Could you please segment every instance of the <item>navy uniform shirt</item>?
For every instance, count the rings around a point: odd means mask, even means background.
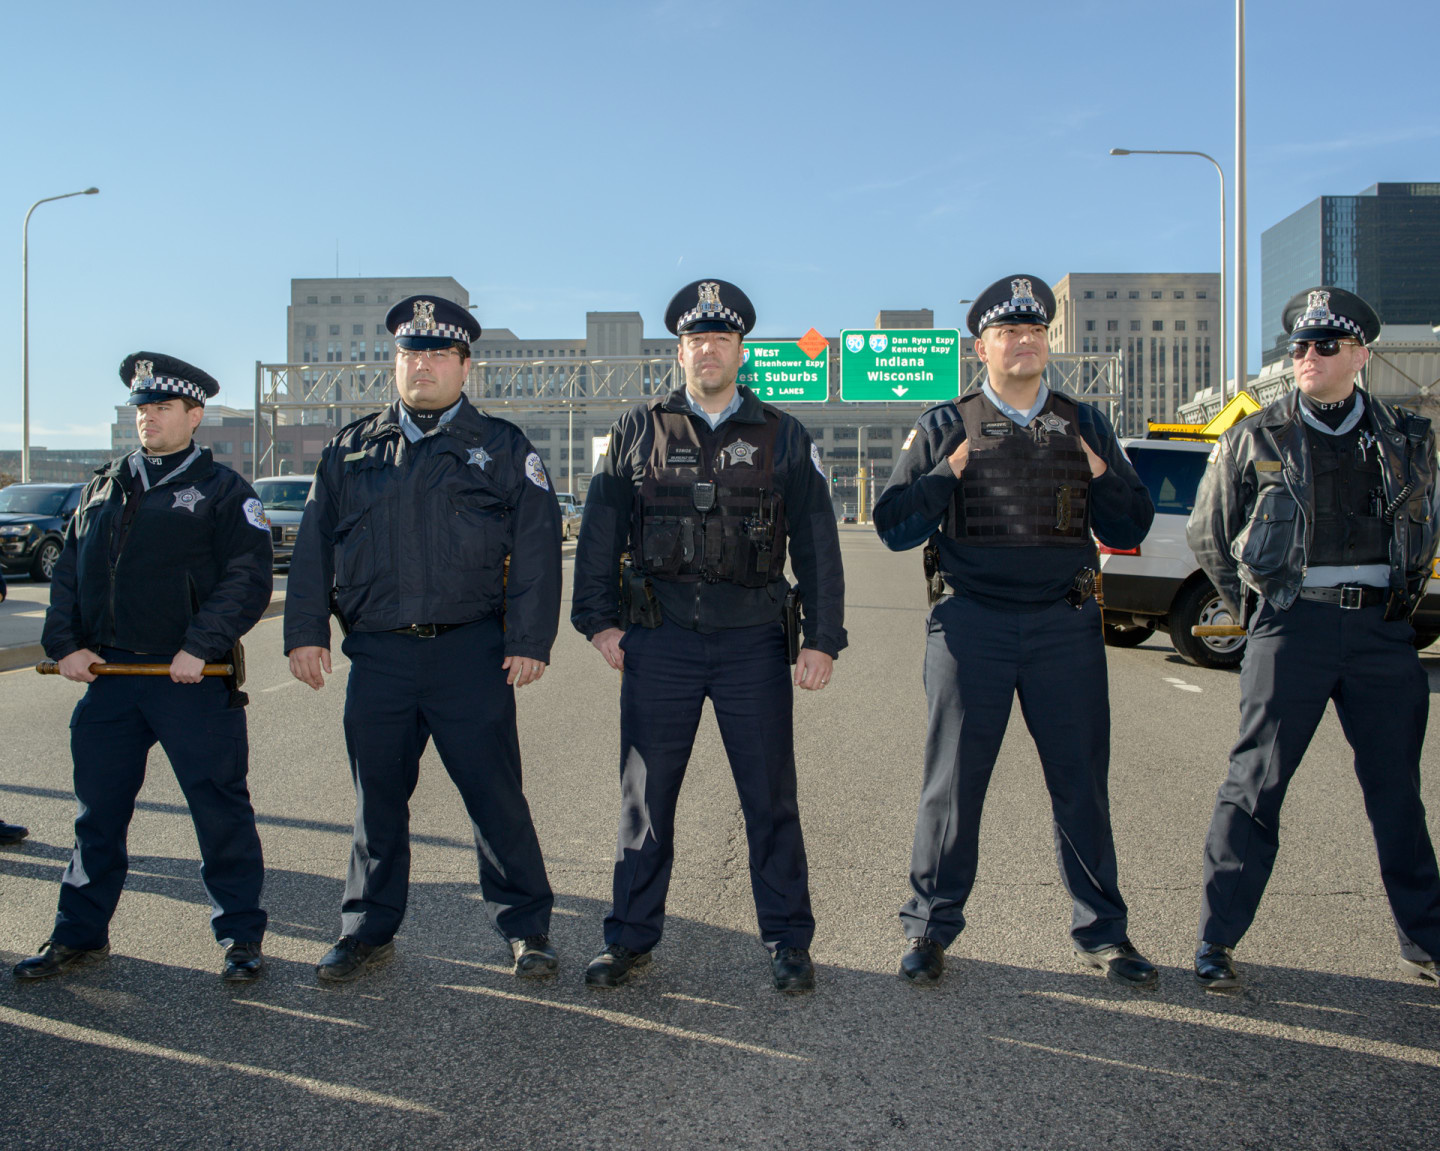
[[[787,519],[789,562],[803,598],[803,645],[836,657],[848,642],[843,622],[844,584],[837,529],[829,485],[820,468],[808,433],[795,418],[780,412],[774,471]],[[636,405],[613,426],[606,453],[587,493],[575,564],[572,622],[588,639],[606,629],[626,626],[620,618],[618,574],[621,554],[628,550],[637,489],[654,441],[648,403]],[[778,621],[789,584],[782,577],[763,588],[746,588],[732,582],[677,581],[655,577],[650,581],[665,616],[677,624],[705,633]],[[740,386],[740,407],[715,429],[694,412],[682,387],[663,400],[664,411],[684,413],[693,423],[702,446],[718,444],[721,429],[730,423],[764,425],[764,405],[748,388]]]
[[[261,503],[251,486],[233,470],[214,461],[209,450],[196,447],[189,459],[147,488],[131,462],[137,452],[109,463],[87,486],[66,530],[65,546],[55,569],[42,641],[48,656],[57,660],[84,648],[109,647],[171,659],[181,650],[207,661],[221,660],[256,623],[271,599],[272,577],[272,534]],[[126,523],[126,496],[137,502]]]
[[[285,609],[285,649],[330,645],[330,591],[335,588],[339,612],[353,632],[389,631],[417,624],[461,624],[505,613],[505,653],[547,662],[558,627],[561,579],[560,510],[537,452],[517,426],[481,413],[463,395],[453,411],[426,435],[402,417],[400,403],[349,424],[324,448],[293,553]]]
[[[1098,568],[1098,554],[1088,548],[1035,546],[964,546],[938,530],[962,480],[954,475],[947,458],[967,438],[956,400],[926,410],[908,436],[889,481],[874,509],[874,523],[884,544],[897,551],[914,548],[934,537],[938,543],[941,569],[951,590],[993,607],[1009,610],[1042,610],[1065,596],[1081,568]],[[1105,545],[1126,550],[1138,546],[1148,531],[1155,513],[1149,492],[1125,456],[1106,417],[1093,406],[1079,402],[1077,425],[1084,442],[1109,466],[1104,474],[1090,483],[1088,500],[1092,531]]]

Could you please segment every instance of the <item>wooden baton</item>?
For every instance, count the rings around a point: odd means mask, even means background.
[[[163,663],[92,663],[88,670],[95,675],[170,676],[170,665]],[[206,663],[202,671],[203,676],[221,677],[233,675],[233,665],[228,663]],[[37,663],[35,670],[42,675],[59,675],[58,662],[51,660],[45,660]]]

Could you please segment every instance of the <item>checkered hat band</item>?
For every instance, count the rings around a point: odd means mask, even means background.
[[[1304,313],[1299,317],[1293,327],[1292,332],[1311,327],[1336,327],[1352,333],[1364,343],[1364,334],[1359,324],[1343,316],[1331,313],[1326,319],[1308,322]]]
[[[178,378],[163,376],[153,376],[151,379],[132,381],[131,392],[171,392],[197,400],[203,404],[207,398],[205,390],[198,384]]]
[[[446,338],[458,341],[469,342],[469,335],[464,329],[456,325],[438,323],[430,327],[422,328],[417,326],[412,322],[406,322],[398,326],[394,334],[398,337],[405,336],[416,336],[438,338]]]
[[[1037,300],[1025,306],[1016,305],[1012,300],[996,305],[982,314],[980,321],[980,327],[984,327],[998,318],[1010,314],[1016,314],[1037,315],[1049,321],[1043,306]]]
[[[722,320],[733,324],[739,329],[743,330],[745,326],[738,313],[728,307],[723,306],[717,310],[709,310],[696,307],[682,314],[676,324],[677,330],[681,330],[690,324],[702,320]]]

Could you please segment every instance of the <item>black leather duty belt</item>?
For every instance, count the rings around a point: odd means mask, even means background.
[[[1357,610],[1364,607],[1381,605],[1385,603],[1389,594],[1388,590],[1370,586],[1347,585],[1335,587],[1303,587],[1299,593],[1300,598],[1317,602],[1333,604],[1347,610]]]
[[[452,623],[450,624],[413,624],[405,628],[390,629],[391,633],[411,636],[419,638],[434,638],[440,635],[467,625],[462,623]]]

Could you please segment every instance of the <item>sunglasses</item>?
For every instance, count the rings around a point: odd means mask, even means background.
[[[1330,338],[1315,341],[1300,340],[1289,342],[1288,349],[1290,356],[1295,359],[1302,359],[1310,349],[1322,357],[1332,357],[1339,353],[1341,346],[1357,346],[1357,341],[1348,339]]]

